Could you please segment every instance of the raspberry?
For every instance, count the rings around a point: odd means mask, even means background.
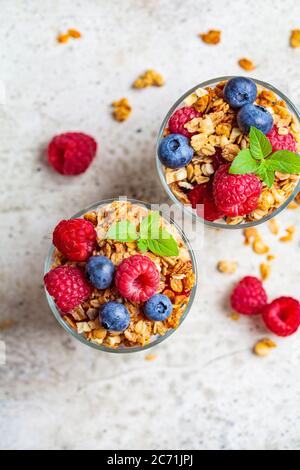
[[[63,220],[55,227],[53,234],[53,243],[58,250],[69,260],[74,261],[85,261],[92,253],[95,246],[96,236],[96,232],[92,223],[84,219],[78,219]]]
[[[198,112],[191,106],[186,106],[188,107],[183,107],[174,112],[174,114],[170,117],[168,125],[170,132],[175,134],[178,133],[183,135],[187,137],[190,137],[196,133],[191,133],[186,129],[184,128],[184,124],[196,117],[201,117],[202,114]]]
[[[226,165],[222,165],[216,173],[214,178],[213,191],[215,202],[219,210],[228,216],[233,217],[246,215],[255,210],[258,204],[258,200],[262,190],[262,184],[258,177],[253,174],[237,175],[228,173],[231,164]]]
[[[47,273],[44,277],[44,281],[47,291],[54,299],[57,306],[63,313],[67,313],[71,310],[79,305],[89,297],[91,293],[91,288],[85,278],[83,273],[79,268],[65,265],[66,266],[60,266]]]
[[[135,255],[122,261],[122,263],[118,266],[115,278],[115,284],[118,290],[123,297],[133,302],[146,302],[151,296],[155,294],[159,286],[160,279],[160,275],[154,263],[147,256]]]
[[[227,163],[227,162],[222,156],[222,150],[219,146],[218,148],[217,146],[215,154],[211,157],[213,160],[212,164],[215,172],[218,170],[220,166]]]
[[[231,305],[233,309],[237,312],[241,314],[248,315],[252,315],[259,314],[263,308],[267,303],[267,295],[265,291],[261,281],[255,277],[247,276],[240,281],[233,291],[231,295]]]
[[[216,206],[213,198],[212,183],[207,183],[205,184],[200,184],[195,186],[187,195],[191,203],[192,208],[196,209],[198,215],[208,221],[214,221],[223,217],[224,215]]]
[[[277,335],[282,337],[289,336],[296,332],[300,325],[300,303],[296,300],[290,297],[280,297],[264,307],[262,311],[262,316],[264,321],[266,325],[271,331]]]
[[[278,133],[278,129],[275,125],[267,135],[266,135],[270,142],[271,143],[273,152],[280,150],[289,150],[292,152],[296,152],[296,142],[292,134],[290,133],[289,133],[285,135],[281,135]]]
[[[54,137],[50,142],[48,146],[48,161],[56,171],[64,175],[77,175],[86,171],[95,156],[97,148],[97,143],[93,138],[83,133],[75,132],[69,132]]]

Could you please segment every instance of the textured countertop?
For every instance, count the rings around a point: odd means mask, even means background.
[[[205,230],[204,244],[192,242],[197,250],[200,277],[196,300],[186,321],[172,337],[152,352],[158,356],[152,363],[145,360],[146,353],[118,356],[89,349],[67,335],[51,315],[42,288],[43,263],[49,246],[52,227],[62,218],[66,218],[95,200],[122,195],[157,203],[166,199],[155,171],[154,148],[158,127],[167,109],[181,93],[198,82],[221,75],[241,73],[236,60],[247,55],[258,65],[255,76],[270,82],[285,92],[300,107],[300,51],[288,47],[289,30],[300,26],[300,4],[293,0],[235,1],[174,0],[80,1],[30,1],[2,0],[0,34],[0,115],[1,183],[0,206],[1,246],[1,320],[14,319],[11,328],[1,332],[0,448],[21,449],[113,449],[146,448],[257,449],[300,448],[300,335],[277,341],[279,347],[264,359],[252,355],[251,348],[257,339],[267,335],[259,320],[243,318],[236,322],[228,318],[227,295],[235,281],[245,274],[257,274],[261,258],[245,246],[240,232]],[[92,166],[83,176],[69,179],[56,174],[45,164],[44,149],[52,135],[68,130],[79,130],[92,134],[100,143],[100,152]],[[277,257],[266,285],[271,298],[280,295],[299,295],[299,233],[292,244],[279,244],[264,226],[262,230]],[[137,91],[130,89],[131,82],[148,67],[164,73],[167,86]],[[110,102],[127,96],[133,107],[132,117],[121,125],[110,118]],[[204,45],[196,35],[211,28],[222,29],[222,43],[215,47]],[[56,43],[57,32],[74,26],[83,33],[82,39],[65,44]],[[240,269],[234,276],[217,273],[216,263],[222,259],[238,260]],[[300,221],[300,210],[286,211],[279,219],[282,229]]]

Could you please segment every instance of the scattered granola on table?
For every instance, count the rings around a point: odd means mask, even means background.
[[[252,71],[256,69],[256,67],[254,63],[249,59],[245,58],[240,58],[242,59],[239,59],[238,63],[240,67],[247,71]]]
[[[112,104],[113,110],[113,116],[116,121],[122,122],[128,119],[132,111],[132,108],[127,98],[122,98],[118,101],[114,101]]]
[[[57,41],[60,43],[66,43],[68,42],[70,38],[77,39],[81,38],[82,35],[81,34],[78,30],[70,28],[67,32],[68,33],[62,33],[57,36]]]
[[[296,48],[300,47],[300,29],[295,29],[291,31],[290,38],[290,44],[292,48]]]
[[[165,81],[162,75],[159,73],[151,69],[150,69],[148,70],[147,70],[140,76],[135,80],[133,84],[133,88],[139,89],[146,88],[152,86],[160,87],[164,85]]]
[[[213,86],[197,89],[187,97],[171,116],[158,143],[158,156],[169,188],[179,202],[194,209],[198,216],[210,222],[216,221],[232,225],[239,225],[245,222],[259,222],[274,212],[291,197],[299,181],[300,169],[300,125],[298,119],[289,109],[287,103],[272,91],[256,84],[256,82],[246,77],[235,77],[229,80],[217,83]]]
[[[64,320],[70,327],[93,343],[111,348],[145,346],[158,336],[163,336],[169,331],[178,327],[189,302],[191,293],[195,284],[195,277],[190,253],[175,226],[166,222],[158,212],[149,210],[144,206],[124,201],[115,201],[84,214],[83,219],[73,219],[62,221],[58,224],[53,233],[53,242],[56,248],[51,269],[45,276],[45,287],[53,298]]]
[[[260,340],[254,345],[253,351],[257,356],[264,357],[268,355],[269,355],[270,351],[275,348],[277,347],[276,343],[272,340],[268,338],[264,338]]]
[[[204,42],[207,44],[213,45],[217,45],[221,40],[221,31],[219,30],[210,30],[206,33],[201,33],[198,35],[202,40]]]

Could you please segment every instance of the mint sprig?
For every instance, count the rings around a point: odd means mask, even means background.
[[[300,174],[300,156],[296,153],[286,150],[282,150],[272,153],[272,147],[270,142],[266,136],[258,129],[254,127],[251,127],[249,135],[250,141],[250,145],[249,149],[242,149],[232,163],[228,173],[233,174],[247,174],[251,173],[256,174],[270,189],[273,185],[275,180],[275,172],[278,171],[282,173],[293,174]]]
[[[129,242],[137,240],[138,249],[142,252],[149,251],[160,256],[178,256],[179,252],[178,244],[172,235],[166,230],[160,226],[160,215],[158,211],[154,211],[149,213],[146,217],[141,220],[139,234],[137,233],[135,224],[127,220],[113,223],[106,234],[107,239],[124,242]]]

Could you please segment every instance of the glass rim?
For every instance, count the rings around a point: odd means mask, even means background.
[[[177,328],[168,330],[164,336],[157,335],[157,338],[144,346],[124,347],[114,349],[104,345],[99,345],[87,340],[84,336],[78,333],[70,327],[68,323],[64,321],[62,316],[53,299],[49,294],[44,286],[46,297],[51,310],[54,316],[58,322],[65,330],[82,343],[99,351],[120,354],[138,352],[142,352],[159,344],[176,332],[183,322],[189,313],[195,298],[197,288],[198,274],[196,259],[193,249],[190,242],[183,231],[175,221],[170,217],[165,215],[163,211],[159,211],[161,216],[168,222],[175,226],[175,227],[187,248],[192,264],[193,271],[195,275],[195,284],[190,294],[189,301],[181,318]],[[95,202],[73,215],[70,219],[81,217],[87,212],[93,210],[117,200],[116,198],[110,198]],[[49,250],[44,265],[44,275],[50,271],[53,260],[53,256],[55,249],[54,245],[52,243]],[[149,210],[151,209],[151,204],[149,203],[131,198],[126,198],[126,201],[130,202],[133,204],[142,205]]]
[[[163,169],[164,167],[158,157],[158,147],[165,128],[171,116],[174,112],[184,100],[188,96],[194,92],[199,88],[201,88],[234,78],[236,76],[221,76],[200,83],[194,86],[182,95],[171,107],[163,120],[159,130],[156,146],[156,166],[162,186],[171,200],[180,207],[181,207],[184,212],[191,217],[210,227],[233,230],[239,230],[257,226],[266,222],[279,215],[294,199],[297,194],[300,190],[300,178],[293,191],[286,201],[270,214],[257,221],[252,221],[234,225],[223,223],[208,221],[201,217],[190,207],[180,202],[172,192],[167,183]],[[257,84],[272,91],[287,103],[288,106],[292,111],[300,122],[300,114],[296,107],[288,97],[274,86],[261,80],[247,76]]]

